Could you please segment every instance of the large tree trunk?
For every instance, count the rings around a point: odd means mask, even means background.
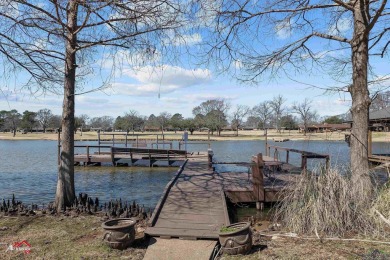
[[[356,188],[361,189],[362,192],[370,192],[372,187],[369,174],[368,149],[368,144],[369,108],[371,101],[369,94],[367,80],[368,74],[367,70],[368,64],[368,46],[369,32],[366,17],[368,17],[368,6],[356,4],[354,15],[354,36],[351,43],[352,49],[353,83],[349,90],[352,98],[352,104],[351,111],[353,123],[351,134],[351,147],[350,153],[352,177]]]
[[[76,31],[78,6],[76,1],[70,1],[69,4],[67,14],[69,33],[67,34],[66,49],[65,71],[64,88],[63,110],[62,119],[62,148],[61,152],[57,186],[55,201],[55,205],[58,212],[65,208],[63,207],[70,206],[74,202],[75,196],[74,173],[74,131],[75,117],[74,119],[75,105],[74,97],[75,89],[76,61],[76,54],[75,50],[76,44],[76,35],[72,32]]]

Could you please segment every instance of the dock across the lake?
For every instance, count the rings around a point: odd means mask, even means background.
[[[207,152],[202,152],[188,153],[184,150],[164,149],[138,148],[119,147],[111,146],[76,145],[75,148],[86,151],[83,153],[75,154],[74,159],[75,165],[86,166],[99,166],[103,165],[112,166],[142,166],[146,167],[165,166],[174,166],[179,167],[188,158],[196,158],[204,156],[207,156]]]

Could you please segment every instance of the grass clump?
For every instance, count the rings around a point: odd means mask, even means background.
[[[236,231],[240,228],[234,227],[229,227],[223,226],[222,228],[221,226],[220,233],[227,233]]]
[[[349,175],[341,174],[340,169],[334,168],[327,171],[322,169],[318,169],[311,173],[307,172],[299,176],[296,183],[286,187],[284,191],[285,196],[276,210],[276,221],[280,222],[289,230],[301,234],[321,236],[337,236],[342,237],[348,234],[373,234],[378,231],[378,227],[372,217],[371,205],[375,199],[375,192],[369,193],[362,191],[361,185],[354,185],[353,180]]]

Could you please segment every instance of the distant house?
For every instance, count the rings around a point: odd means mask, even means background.
[[[390,107],[374,111],[370,111],[369,114],[369,129],[373,131],[382,131],[389,132],[390,130]],[[352,120],[345,122],[352,125]]]
[[[375,131],[383,131],[388,132],[390,128],[390,108],[386,108],[379,110],[370,112],[369,115],[369,122],[370,130]]]
[[[339,124],[330,124],[324,123],[322,124],[314,124],[308,125],[306,131],[309,132],[313,132],[317,133],[326,132],[343,131],[347,131],[351,129],[351,124],[347,123]],[[299,131],[304,131],[304,127],[303,125],[299,125]]]
[[[144,128],[144,131],[149,132],[157,132],[161,130],[162,129],[158,126],[150,126],[146,125]]]

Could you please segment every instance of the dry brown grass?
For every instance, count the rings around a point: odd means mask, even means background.
[[[302,140],[344,140],[344,132],[312,133],[308,133],[306,136],[296,130],[288,131],[283,131],[279,133],[275,130],[268,130],[268,140],[279,139]],[[264,140],[265,138],[263,130],[244,130],[239,132],[237,137],[235,131],[223,131],[220,137],[216,133],[210,136],[210,140],[216,141],[235,140]],[[7,140],[57,140],[58,135],[55,133],[31,133],[23,134],[18,132],[14,138],[12,133],[6,133],[0,132],[0,139]],[[86,141],[89,140],[97,140],[98,136],[96,132],[85,132],[81,135],[78,131],[75,135],[75,140],[79,141],[82,140]],[[208,140],[208,136],[207,132],[201,132],[195,131],[193,135],[189,135],[189,140],[193,141],[198,140]],[[168,135],[164,136],[166,140],[182,140],[183,131],[177,131],[177,133],[171,132],[164,132]],[[135,134],[142,134],[139,139],[156,140],[156,134],[161,134],[161,132],[152,132],[148,133],[135,132]],[[374,140],[378,141],[385,140],[390,140],[390,134],[386,133],[382,133],[379,137],[374,133]],[[101,138],[111,138],[108,136],[101,135]],[[119,135],[114,138],[121,138]],[[124,136],[122,136],[123,140]]]
[[[375,198],[375,191],[371,197],[366,196],[367,193],[356,187],[349,176],[342,175],[338,169],[330,169],[327,173],[319,169],[312,174],[308,173],[301,175],[297,183],[292,186],[286,188],[285,192],[286,196],[276,211],[276,220],[281,222],[286,229],[301,234],[321,236],[338,236],[342,237],[353,234],[376,235],[380,235],[381,227],[373,220],[370,207]]]
[[[386,230],[390,230],[390,182],[389,182],[381,188],[377,197],[375,200],[371,209],[372,211],[373,217],[376,221],[378,225],[382,226],[382,229]]]
[[[7,245],[0,245],[0,259],[24,259],[24,257],[31,259],[142,259],[145,253],[147,244],[143,238],[143,234],[139,234],[133,247],[123,251],[115,250],[111,249],[102,241],[103,231],[100,225],[102,222],[99,217],[93,216],[65,217],[44,216],[26,217],[0,217],[0,227],[7,227],[7,230],[0,231],[0,242],[9,245],[15,242],[19,242],[26,240],[30,243],[32,248],[30,254],[26,255],[22,252],[14,251],[10,251],[6,252]]]

